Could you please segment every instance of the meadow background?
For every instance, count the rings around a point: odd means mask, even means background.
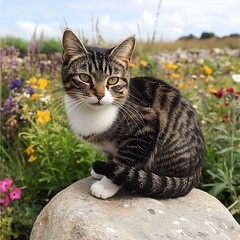
[[[70,128],[67,120],[63,102],[63,92],[60,75],[62,58],[61,53],[62,49],[60,39],[47,39],[38,36],[34,33],[30,42],[20,38],[6,37],[1,39],[0,57],[1,75],[1,138],[0,205],[1,214],[0,225],[0,239],[28,239],[33,224],[38,214],[54,195],[74,182],[89,175],[92,162],[98,159],[104,159],[102,153],[76,139]],[[153,41],[153,39],[138,42],[130,65],[132,77],[139,76],[153,76],[164,80],[180,90],[185,97],[192,103],[199,115],[205,138],[206,155],[202,178],[198,187],[218,198],[229,210],[236,220],[240,223],[240,78],[240,39],[238,34],[219,38],[212,33],[203,33],[199,39],[190,34],[174,42]],[[113,46],[114,43],[105,41],[101,34],[97,32],[94,44],[98,45]],[[83,41],[87,44],[93,42],[89,39],[82,36]]]

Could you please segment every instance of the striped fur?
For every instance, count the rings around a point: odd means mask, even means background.
[[[63,57],[62,79],[67,95],[80,103],[77,112],[81,119],[82,108],[91,108],[90,104],[85,103],[81,98],[86,99],[95,96],[100,100],[99,95],[104,96],[103,89],[107,89],[114,100],[111,104],[118,107],[118,113],[108,128],[88,135],[81,134],[81,130],[77,133],[82,139],[99,147],[106,153],[107,162],[96,161],[92,166],[96,174],[104,175],[117,185],[146,196],[166,198],[184,196],[194,187],[198,184],[201,174],[204,156],[204,139],[198,121],[196,112],[188,101],[174,88],[161,80],[148,77],[129,78],[128,66],[134,43],[133,38],[128,38],[115,48],[109,49],[104,49],[85,47],[81,42],[70,30],[66,30],[63,39],[64,52]],[[83,72],[91,77],[91,83],[83,83],[79,76]],[[108,84],[108,79],[112,77],[119,77],[118,83],[112,86]],[[94,105],[94,109],[100,114],[104,106],[99,103],[99,108]],[[69,122],[73,122],[72,116]]]

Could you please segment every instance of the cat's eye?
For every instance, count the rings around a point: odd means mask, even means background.
[[[81,80],[82,81],[86,83],[91,83],[91,81],[92,81],[90,76],[86,74],[83,74],[83,73],[79,75],[79,77]]]
[[[108,84],[110,85],[114,85],[118,83],[119,79],[118,77],[112,77],[108,79]]]

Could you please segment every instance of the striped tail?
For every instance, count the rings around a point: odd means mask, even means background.
[[[149,172],[147,172],[141,169],[134,167],[120,165],[114,162],[106,162],[96,161],[93,165],[94,171],[98,174],[104,175],[108,178],[112,180],[114,184],[121,186],[126,189],[146,196],[158,198],[174,198],[186,195],[188,193],[198,184],[200,178],[201,172],[200,170],[194,173],[190,176],[182,177],[166,176],[162,176]]]

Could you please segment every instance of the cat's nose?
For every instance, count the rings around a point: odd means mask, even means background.
[[[102,92],[98,93],[95,93],[95,95],[98,99],[99,101],[106,95]]]

